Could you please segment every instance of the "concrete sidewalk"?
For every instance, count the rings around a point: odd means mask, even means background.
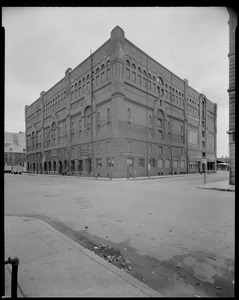
[[[207,183],[203,185],[198,186],[198,188],[204,189],[208,189],[224,191],[235,192],[235,185],[231,185],[229,184],[229,180],[222,180],[224,181],[219,181],[211,183]]]
[[[27,217],[23,217],[5,216],[5,258],[16,256],[19,258],[18,276],[18,297],[162,297],[162,295],[136,279],[125,271],[118,268],[97,255],[91,251],[78,244],[46,223],[41,220]],[[10,296],[11,292],[11,265],[5,265],[5,296]]]

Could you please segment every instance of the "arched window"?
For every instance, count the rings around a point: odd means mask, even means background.
[[[87,107],[86,107],[84,115],[84,123],[85,137],[89,137],[90,136],[91,124],[91,107],[89,106]]]
[[[36,149],[35,148],[35,134],[36,133],[32,132],[32,150]]]
[[[126,60],[126,65],[129,66],[130,66],[130,64],[129,60]]]
[[[146,70],[144,70],[143,73],[146,77],[147,75]]]
[[[101,66],[101,70],[102,69],[105,67],[103,63]]]
[[[157,80],[157,82],[161,84],[162,85],[163,85],[163,81],[161,77],[158,77]]]
[[[134,63],[132,65],[133,70],[134,69],[136,69],[136,67]]]
[[[107,110],[107,132],[110,131],[111,116],[110,109],[109,107]]]
[[[56,124],[55,121],[52,125],[51,132],[51,145],[54,146],[56,145]]]
[[[98,112],[97,115],[97,121],[96,119],[97,127],[101,126],[100,125],[100,112]]]
[[[141,69],[142,68],[138,67],[138,72],[141,73]]]
[[[107,63],[107,65],[110,65],[110,60],[108,60]]]
[[[130,119],[131,117],[131,111],[129,107],[127,110],[127,119]]]

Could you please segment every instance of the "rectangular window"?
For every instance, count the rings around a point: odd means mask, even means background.
[[[202,148],[205,148],[205,143],[206,142],[202,141]]]
[[[158,138],[161,139],[162,139],[162,131],[160,130],[158,130]]]
[[[152,145],[150,143],[149,148],[149,153],[152,153]]]
[[[162,119],[158,119],[158,126],[161,127],[162,127]]]
[[[174,168],[178,168],[178,161],[176,160],[173,161],[173,166]]]
[[[160,154],[161,156],[162,152],[162,146],[159,146],[158,149],[158,154]]]
[[[180,164],[181,169],[184,169],[185,167],[185,161],[181,161]]]
[[[96,161],[96,166],[97,168],[101,168],[102,166],[102,158],[97,158]]]
[[[105,72],[102,72],[101,77],[101,81],[102,83],[105,79]]]
[[[138,75],[138,84],[141,85],[142,84],[141,77],[142,76]]]
[[[146,86],[146,80],[147,79],[143,78],[143,86]]]
[[[205,133],[206,132],[202,131],[202,137],[205,137]]]
[[[111,158],[107,158],[107,167],[112,168],[114,167],[114,162],[113,157],[109,157]]]
[[[130,79],[130,70],[126,68],[126,79]]]
[[[135,83],[136,79],[136,73],[134,72],[132,72],[132,81],[134,81]]]
[[[127,158],[127,165],[133,167],[134,167],[134,158]]]
[[[96,85],[100,84],[99,83],[99,74],[96,78]]]
[[[140,167],[145,167],[145,159],[143,158],[139,158],[139,161],[138,162]]]
[[[111,78],[110,77],[110,69],[107,69],[107,79]]]
[[[154,158],[150,158],[150,166],[152,167],[156,167],[156,160]]]

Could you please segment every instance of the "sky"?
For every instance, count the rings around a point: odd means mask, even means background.
[[[2,7],[2,25],[5,29],[5,98],[4,105],[5,113],[4,128],[5,132],[14,132],[25,131],[25,106],[31,104],[40,97],[40,93],[48,90],[64,77],[67,67],[73,69],[90,55],[90,50],[95,51],[110,38],[110,34],[113,28],[118,25],[124,30],[126,38],[162,65],[182,79],[187,79],[191,87],[200,93],[205,94],[207,98],[218,105],[217,130],[217,157],[229,156],[229,138],[227,132],[229,128],[229,96],[227,90],[229,86],[229,28],[228,24],[229,16],[226,7]]]

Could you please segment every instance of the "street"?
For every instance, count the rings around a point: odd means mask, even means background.
[[[117,250],[131,262],[133,271],[128,271],[130,274],[166,296],[234,296],[234,273],[235,207],[235,193],[213,190],[200,189],[196,187],[203,184],[204,179],[202,174],[175,176],[151,180],[100,180],[75,177],[67,177],[43,175],[21,175],[5,174],[5,215],[22,216],[33,216],[47,222],[60,231],[74,239],[86,247],[90,247],[91,243],[108,245]],[[228,172],[220,172],[207,175],[207,182],[224,180],[228,178]]]

